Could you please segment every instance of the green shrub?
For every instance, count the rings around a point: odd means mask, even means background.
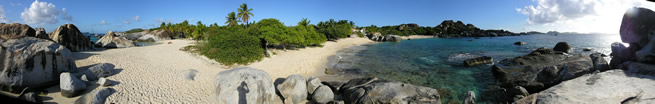
[[[225,65],[230,65],[239,64],[243,65],[260,60],[264,57],[264,51],[261,47],[260,39],[254,36],[248,35],[244,28],[234,27],[233,28],[219,29],[213,29],[208,32],[207,41],[202,43],[200,50],[202,54],[211,59],[213,59]]]
[[[309,25],[311,26],[297,26],[289,28],[288,29],[288,33],[290,36],[290,38],[285,39],[285,42],[290,43],[293,45],[304,46],[319,46],[327,40],[325,36],[315,31],[313,26]]]
[[[317,32],[324,34],[328,40],[335,40],[341,38],[345,38],[352,34],[352,30],[350,29],[353,27],[352,20],[350,23],[346,20],[334,21],[336,20],[331,19],[328,21],[322,21],[317,24]]]
[[[134,28],[136,29],[131,29],[125,32],[128,33],[133,33],[145,31],[143,29],[139,28]]]
[[[358,37],[362,38],[360,37],[365,37],[363,33],[361,32],[356,32],[358,36]]]

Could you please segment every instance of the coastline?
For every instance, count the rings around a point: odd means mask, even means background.
[[[192,40],[168,40],[164,41],[160,41],[153,45],[137,47],[110,49],[100,49],[82,52],[74,52],[73,55],[78,68],[87,68],[96,64],[103,63],[108,63],[115,66],[116,74],[106,78],[115,82],[109,87],[117,91],[106,99],[108,103],[162,103],[166,102],[191,103],[212,103],[214,92],[214,78],[217,73],[232,68],[232,67],[220,64],[201,55],[179,50],[179,49],[196,43]],[[328,57],[336,54],[339,50],[355,46],[377,43],[366,38],[353,37],[341,39],[335,42],[331,41],[325,42],[323,47],[309,47],[296,50],[271,50],[277,54],[245,66],[261,69],[269,74],[273,80],[280,78],[286,78],[288,75],[295,74],[303,75],[307,78],[311,76],[325,76],[324,71],[328,62]],[[48,92],[44,97],[49,98],[44,100],[45,103],[55,102],[58,103],[74,103],[80,96],[69,98],[64,97],[60,94],[59,85],[47,88]],[[184,78],[183,72],[193,69],[197,71],[194,80],[188,80]],[[91,92],[104,87],[94,83],[89,86],[85,93]],[[174,44],[165,44],[170,41]],[[241,65],[234,67],[241,67]]]

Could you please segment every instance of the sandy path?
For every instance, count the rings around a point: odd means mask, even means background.
[[[101,51],[80,52],[74,54],[77,66],[82,67],[102,63],[110,63],[114,65],[116,70],[122,70],[117,74],[107,78],[120,83],[110,87],[116,89],[117,92],[113,94],[108,98],[106,103],[212,103],[213,89],[213,79],[217,73],[226,69],[226,67],[213,61],[198,55],[178,50],[183,47],[191,44],[195,41],[187,40],[169,40],[174,44],[164,44],[170,41],[163,41],[156,45],[117,49],[112,49]],[[273,80],[280,77],[285,77],[291,74],[299,74],[307,76],[322,73],[327,62],[327,57],[334,54],[341,49],[373,42],[364,38],[347,38],[342,39],[337,42],[326,42],[323,47],[316,47],[287,51],[275,51],[278,54],[247,66],[249,66],[264,70],[270,74]],[[57,91],[47,94],[52,99],[43,102],[72,103],[79,97],[69,98],[62,97]],[[185,70],[193,69],[198,71],[194,81],[186,80],[182,74]]]

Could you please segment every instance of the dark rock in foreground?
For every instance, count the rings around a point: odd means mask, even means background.
[[[64,24],[56,29],[56,30],[49,35],[49,38],[56,42],[57,43],[65,46],[69,49],[74,52],[88,50],[88,49],[92,49],[93,45],[90,40],[90,39],[83,35],[74,24]]]
[[[59,74],[63,72],[75,71],[76,67],[74,60],[72,58],[72,53],[65,47],[48,40],[31,37],[23,37],[21,38],[8,40],[0,39],[0,63],[4,63],[0,67],[0,89],[14,93],[19,93],[23,88],[28,87],[37,89],[57,84],[59,80]]]
[[[275,88],[269,75],[265,72],[261,70],[248,67],[240,67],[221,72],[216,75],[215,83],[216,87],[216,91],[218,103],[223,104],[271,104],[276,103],[274,99],[278,99],[275,92]]]
[[[648,42],[648,35],[651,30],[655,29],[655,20],[652,18],[655,18],[655,13],[651,10],[644,8],[631,8],[624,14],[620,28],[620,33],[622,42],[627,43],[635,43],[639,45],[637,46],[645,46]]]

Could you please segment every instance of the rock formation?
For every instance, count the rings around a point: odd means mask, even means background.
[[[108,48],[121,48],[134,47],[135,45],[132,41],[127,39],[124,37],[119,37],[115,35],[112,31],[109,31],[101,38],[95,43],[96,46]]]
[[[513,88],[516,86],[524,87],[528,91],[532,93],[538,92],[555,85],[563,81],[571,79],[596,71],[591,57],[580,54],[569,55],[559,51],[565,51],[567,50],[554,51],[550,49],[540,48],[527,55],[510,59],[506,59],[501,61],[492,67],[492,71],[495,77],[500,83],[501,85],[507,89]],[[513,94],[508,96],[513,97]]]
[[[285,79],[283,83],[280,84],[276,87],[284,99],[285,104],[286,103],[292,103],[296,104],[301,102],[305,100],[307,97],[307,83],[306,79],[303,76],[295,74],[289,76]]]
[[[0,23],[0,39],[6,39],[4,40],[10,39],[14,39],[26,36],[35,37],[36,37],[36,31],[32,28],[29,26],[25,24],[12,23],[10,24]]]
[[[117,91],[112,88],[110,88],[104,87],[106,88],[101,88],[95,91],[93,91],[89,93],[82,96],[76,100],[75,101],[74,103],[77,104],[104,104],[106,100],[109,96],[115,92]]]
[[[89,38],[88,38],[81,33],[75,25],[71,24],[65,24],[60,26],[54,31],[48,37],[57,43],[62,45],[74,52],[88,50],[88,49],[92,49],[93,46]]]
[[[52,40],[49,38],[49,34],[47,34],[44,28],[36,28],[35,31],[36,29],[35,37],[43,39]]]
[[[275,103],[275,99],[279,99],[278,98],[275,93],[275,88],[269,75],[265,72],[261,70],[248,67],[240,67],[221,72],[217,74],[215,79],[216,93],[217,94],[216,98],[220,104],[271,104]]]
[[[2,65],[0,65],[0,88],[3,90],[17,93],[25,87],[36,88],[41,88],[55,84],[59,81],[59,74],[63,72],[75,71],[76,67],[74,60],[72,58],[72,53],[65,47],[48,40],[31,37],[24,37],[20,38],[7,40],[0,39],[0,56]]]

